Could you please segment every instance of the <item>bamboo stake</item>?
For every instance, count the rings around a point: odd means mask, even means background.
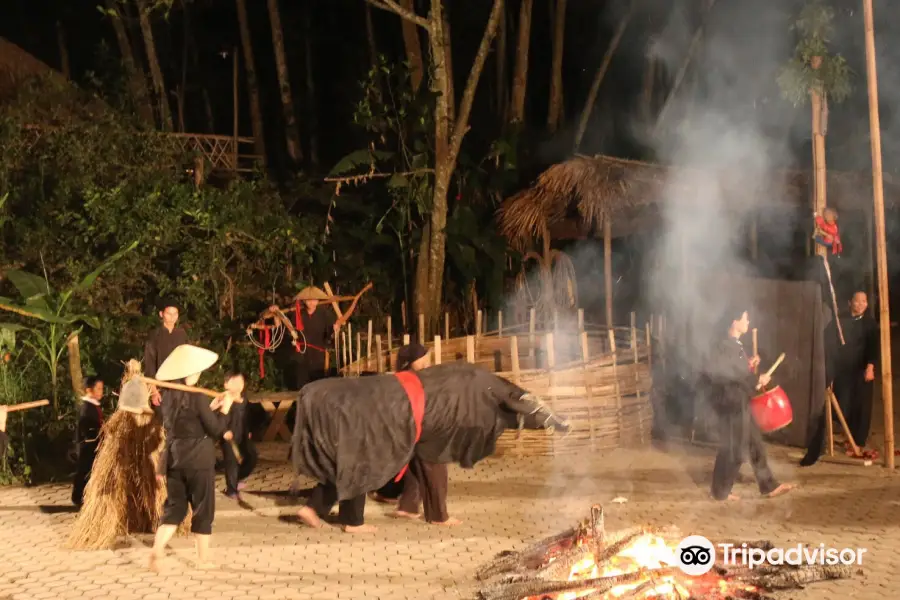
[[[376,353],[376,369],[379,374],[384,372],[384,362],[382,352],[382,339],[380,334],[375,335]]]
[[[478,310],[476,314],[476,336],[480,337],[482,334],[482,330],[483,324],[482,322],[483,314],[481,310]]]
[[[613,377],[617,411],[616,424],[618,436],[618,440],[621,445],[622,442],[622,430],[621,425],[622,413],[622,401],[617,373],[618,369],[616,344],[615,339],[614,332],[611,328],[608,332],[612,362],[612,367]]]
[[[850,445],[855,457],[861,457],[861,452],[853,437],[839,404],[833,392],[830,388],[826,388],[826,395],[829,401],[829,405],[836,411],[839,421]],[[833,448],[833,434],[832,436],[832,450]]]
[[[873,195],[877,250],[877,263],[880,318],[882,398],[884,413],[884,466],[893,470],[895,465],[894,446],[894,425],[889,305],[889,284],[886,251],[886,227],[885,223],[880,120],[878,102],[878,92],[873,7],[872,0],[863,0],[866,44],[866,63],[868,87],[873,185]]]
[[[449,312],[445,312],[444,323],[444,336],[447,340],[451,339],[450,336],[450,316]]]
[[[353,337],[352,324],[348,321],[347,326],[348,350],[350,361],[353,362],[353,355],[354,357],[353,348]]]
[[[409,345],[410,343],[410,335],[408,334],[404,334],[403,337],[403,345]]]
[[[636,337],[635,333],[636,327],[636,315],[633,310],[630,314],[630,326],[632,333],[631,344],[632,348],[636,348]]]
[[[584,331],[584,310],[580,308],[577,311],[577,316],[578,330],[580,331]]]
[[[387,367],[390,371],[392,367],[391,363],[392,347],[392,317],[388,314],[386,323],[387,333]]]
[[[367,332],[367,350],[366,354],[367,362],[367,370],[371,370],[372,366],[372,355],[373,333],[373,322],[371,319],[368,321]]]
[[[442,354],[441,337],[437,334],[434,338],[434,364],[438,365],[442,363]]]
[[[498,312],[498,337],[503,337],[503,315],[502,310]]]
[[[474,364],[475,362],[475,337],[470,335],[466,337],[466,344],[467,362]]]
[[[424,346],[426,338],[425,325],[425,315],[421,313],[418,316],[418,333],[419,343]]]
[[[343,367],[347,367],[350,362],[348,359],[348,350],[347,337],[346,332],[341,331],[341,341],[342,363]]]
[[[361,348],[362,347],[361,340],[361,333],[357,331],[357,343],[356,347],[357,349],[356,360],[357,372],[357,376],[360,376],[362,371],[362,366],[361,359],[362,361]]]
[[[558,330],[559,326],[559,315],[558,310],[554,309],[553,314],[553,329],[555,333]]]
[[[406,302],[402,300],[401,305],[401,311],[402,327],[403,331],[408,331],[407,322],[407,317]]]
[[[589,341],[587,332],[582,332],[580,336],[581,348],[582,367],[586,390],[588,418],[590,425],[590,434],[591,451],[595,450],[596,445],[595,430],[595,425],[592,408],[593,408],[593,386],[591,382],[591,373],[588,365],[589,361]]]

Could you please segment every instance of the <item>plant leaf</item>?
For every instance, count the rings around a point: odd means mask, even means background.
[[[108,258],[98,267],[74,287],[65,293],[66,298],[73,293],[77,291],[84,291],[91,287],[102,272],[107,269],[126,254],[135,249],[140,242],[134,241],[130,245]]]
[[[20,305],[7,298],[0,297],[0,310],[4,310],[50,323],[63,324],[67,324],[71,321],[59,317],[48,309],[32,305]]]
[[[16,288],[27,305],[48,309],[49,311],[49,306],[47,299],[52,294],[48,283],[43,277],[30,273],[16,269],[12,269],[5,272],[8,278]]]

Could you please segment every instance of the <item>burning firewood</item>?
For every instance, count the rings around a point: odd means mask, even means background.
[[[714,565],[710,573],[697,577],[690,577],[681,571],[666,529],[642,527],[606,534],[602,507],[594,505],[588,520],[569,530],[536,543],[519,552],[503,553],[477,571],[478,580],[497,579],[479,591],[480,600],[606,600],[612,598],[646,600],[678,599],[701,600],[775,600],[764,593],[777,590],[798,589],[812,582],[851,577],[850,567],[817,565],[804,567],[762,564],[752,569],[739,565]],[[731,541],[732,547],[771,550],[774,546],[768,540],[750,542]]]

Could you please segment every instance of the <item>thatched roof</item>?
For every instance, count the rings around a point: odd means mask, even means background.
[[[0,37],[0,102],[14,94],[16,87],[24,82],[37,76],[57,76],[64,81],[64,75],[52,68],[17,45],[4,38]]]
[[[713,171],[690,167],[674,167],[606,156],[578,156],[545,170],[532,186],[507,199],[497,212],[500,231],[515,246],[522,248],[549,231],[551,235],[561,224],[575,222],[587,231],[610,217],[614,235],[627,235],[652,218],[660,203],[671,201],[671,189],[683,188],[678,200],[690,203],[692,198],[704,198],[703,186],[712,186],[736,211],[748,206],[757,207],[764,203],[797,209],[810,206],[813,182],[811,173],[804,171],[782,171],[775,181],[757,181],[738,171],[731,172]],[[872,210],[871,173],[828,171],[827,203],[841,211]],[[900,186],[885,176],[885,201],[888,206],[900,198]]]

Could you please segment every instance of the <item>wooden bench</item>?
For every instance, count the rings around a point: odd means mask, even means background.
[[[290,442],[292,435],[290,428],[284,423],[288,412],[299,396],[300,391],[284,391],[280,392],[262,392],[249,396],[248,402],[256,404],[260,404],[272,418],[263,436],[263,442],[276,441],[279,437],[285,441]]]

